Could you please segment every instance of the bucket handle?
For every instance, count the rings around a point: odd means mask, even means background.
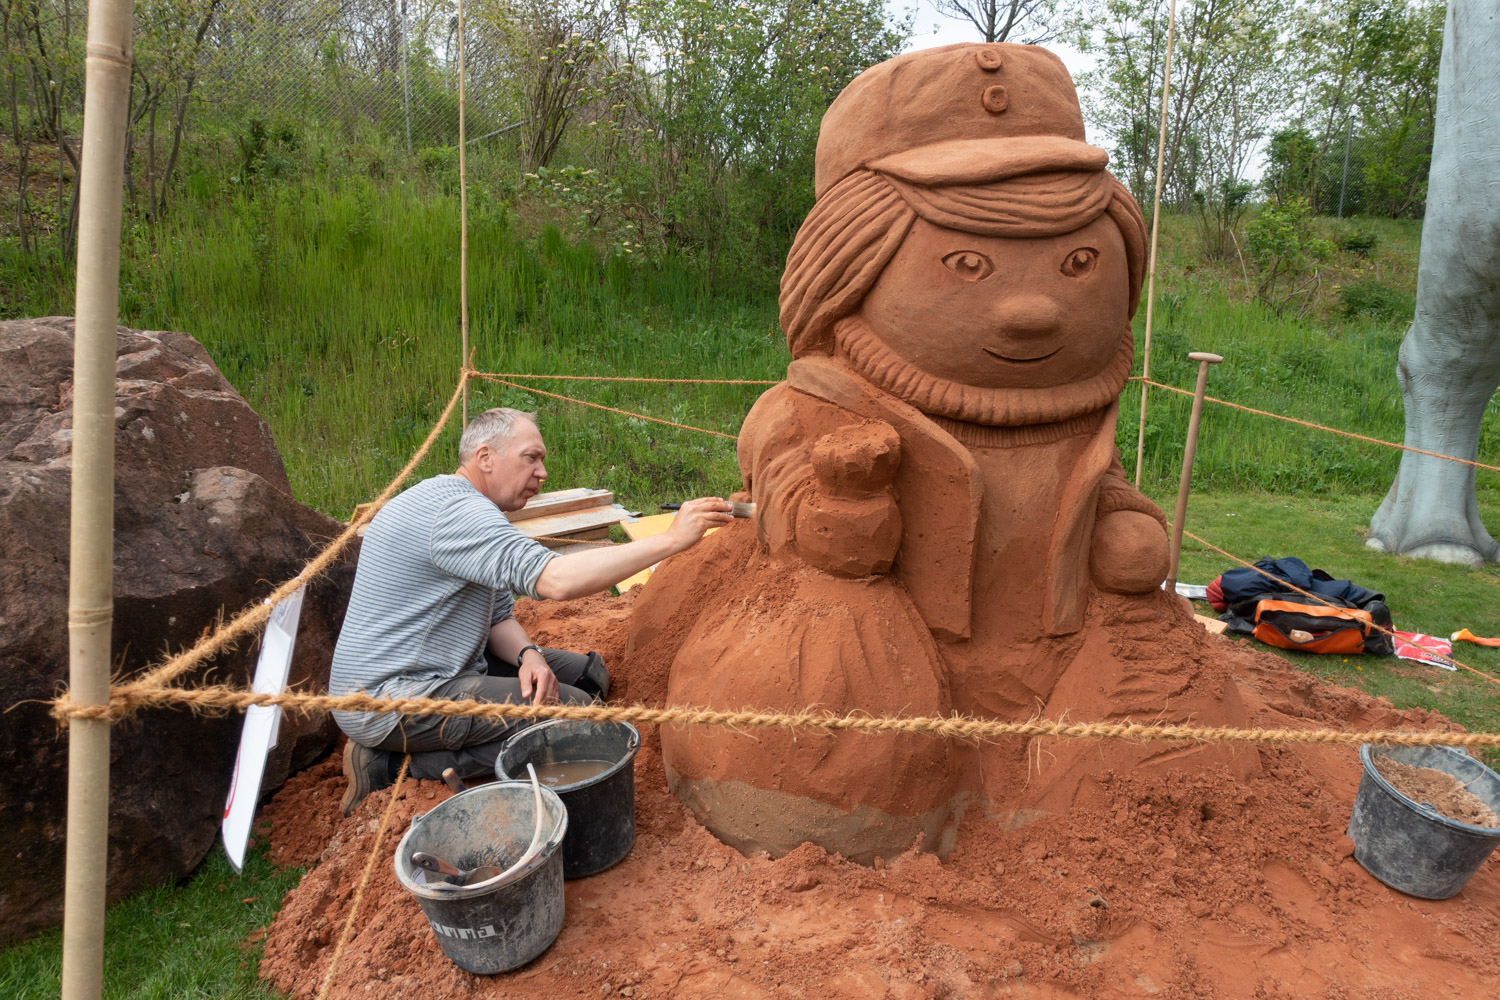
[[[561,719],[551,719],[525,727],[515,732],[502,743],[499,756],[503,756],[514,741],[524,734],[532,734],[541,730],[554,727],[569,720]]]
[[[500,755],[503,755],[513,742],[524,734],[533,734],[541,730],[561,725],[571,720],[559,719],[546,720],[524,728],[514,733],[503,742],[501,746]],[[641,740],[639,730],[632,725],[628,748],[632,752],[638,750]]]

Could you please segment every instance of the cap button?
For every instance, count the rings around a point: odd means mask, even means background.
[[[993,85],[983,91],[981,102],[985,110],[992,114],[999,114],[1005,111],[1008,105],[1008,94],[1006,88],[1000,85]]]
[[[987,47],[978,49],[975,54],[976,61],[980,69],[986,72],[996,72],[1002,67],[1002,57],[999,50]]]

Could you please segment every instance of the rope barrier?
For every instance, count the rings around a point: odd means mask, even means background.
[[[1277,584],[1278,589],[1290,590],[1309,598],[1316,602],[1337,610],[1348,610],[1333,604],[1322,596],[1307,591],[1210,543],[1198,536],[1184,529],[1183,534],[1219,554],[1251,569]],[[1460,661],[1453,657],[1427,650],[1433,657],[1456,668],[1461,668],[1499,686],[1500,680]],[[1395,641],[1399,641],[1395,631],[1372,621],[1370,626],[1378,631],[1391,637]]]
[[[398,799],[398,794],[407,776],[411,758],[406,755],[390,792],[390,797],[382,816],[370,853],[365,864],[360,882],[351,901],[350,910],[342,929],[324,979],[324,984],[318,995],[318,1000],[326,1000],[334,982],[334,975],[351,934],[353,925],[363,899]]]
[[[725,379],[677,379],[613,376],[500,373],[490,373],[467,369],[466,374],[524,391],[647,421],[735,440],[734,435],[670,421],[517,384],[513,379],[536,379],[663,384],[775,385],[780,383],[771,380]],[[1418,448],[1259,409],[1206,395],[1205,401],[1249,413],[1369,443],[1467,465],[1489,471],[1500,472],[1499,466]],[[1189,397],[1194,395],[1192,391],[1153,380],[1145,376],[1132,376],[1127,380]]]
[[[494,373],[476,373],[477,375],[499,379],[523,379],[642,383],[667,384],[747,385],[779,385],[781,380],[721,379],[651,378],[645,377],[581,375],[547,374]]]
[[[467,374],[526,392],[565,401],[600,410],[685,430],[693,431],[733,441],[737,440],[736,435],[674,422],[546,391],[512,382],[498,376],[466,369]]]
[[[1500,473],[1500,466],[1496,466],[1371,437],[1311,422],[1258,409],[1205,395],[1205,401],[1253,414],[1374,444],[1467,465]],[[1192,397],[1195,393],[1178,387],[1154,381],[1141,375],[1129,379],[1175,393]]]
[[[854,712],[841,715],[823,711],[780,712],[749,709],[734,711],[682,706],[535,705],[422,698],[386,699],[360,694],[337,696],[293,692],[276,694],[216,686],[192,689],[170,688],[134,693],[132,708],[183,706],[199,714],[213,715],[260,705],[274,705],[304,713],[322,713],[339,710],[415,716],[430,715],[498,720],[576,719],[597,722],[628,722],[634,724],[708,725],[725,728],[810,728],[824,731],[927,735],[950,739],[984,741],[1007,737],[1107,738],[1146,741],[1240,742],[1244,743],[1349,744],[1375,743],[1408,746],[1500,747],[1500,733],[1376,730],[1357,732],[1330,730],[1249,729],[1131,723],[1076,723],[1034,718],[1022,723],[961,717],[877,717]],[[120,718],[113,706],[72,705],[64,695],[55,701],[52,715],[64,722],[71,718]]]
[[[343,531],[295,576],[275,589],[269,597],[247,609],[187,650],[168,659],[159,666],[144,673],[135,680],[112,688],[112,694],[133,689],[152,690],[168,685],[195,667],[230,648],[235,641],[265,625],[276,604],[322,574],[357,535],[360,527],[388,501],[426,455],[445,427],[467,383],[467,374],[461,374],[452,397],[422,444],[397,475],[366,508],[347,525]]]

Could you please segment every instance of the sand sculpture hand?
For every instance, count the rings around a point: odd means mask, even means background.
[[[819,438],[811,447],[814,487],[802,503],[796,517],[795,549],[810,564],[836,576],[857,577],[888,571],[894,559],[901,539],[901,517],[891,485],[900,460],[900,438],[894,428],[881,421],[844,426]]]
[[[1143,594],[1158,589],[1169,571],[1168,541],[1165,529],[1156,519],[1140,511],[1126,509],[1113,511],[1101,517],[1095,525],[1091,557],[1091,570],[1094,581],[1104,590],[1124,594]]]

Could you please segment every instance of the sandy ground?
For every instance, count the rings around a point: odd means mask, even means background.
[[[648,731],[636,763],[638,840],[628,858],[605,873],[566,884],[566,925],[548,952],[520,970],[489,977],[464,973],[445,959],[416,902],[395,882],[393,851],[411,816],[449,796],[439,782],[404,784],[331,997],[889,997],[1436,998],[1493,996],[1500,983],[1500,861],[1491,858],[1457,898],[1436,903],[1404,896],[1383,886],[1354,861],[1345,831],[1360,772],[1355,748],[1238,748],[1229,758],[1164,745],[1185,764],[1170,771],[1116,771],[1102,747],[1084,804],[1023,824],[971,810],[947,859],[913,851],[886,865],[860,866],[808,845],[780,859],[741,856],[706,832],[665,788],[658,733]],[[266,933],[262,977],[300,999],[317,996],[390,793],[376,792],[347,820],[337,814],[342,781],[336,756],[293,779],[263,811],[273,859],[312,867]],[[1323,685],[1280,660],[1228,639],[1221,641],[1253,723],[1266,726],[1432,728],[1445,722],[1429,712],[1396,712],[1386,701]],[[597,649],[617,668],[619,701],[662,701],[664,672],[623,658],[630,599],[597,598],[564,605],[523,602],[531,633],[542,643]],[[1055,755],[1073,756],[1053,741],[1034,747],[1041,777]]]

